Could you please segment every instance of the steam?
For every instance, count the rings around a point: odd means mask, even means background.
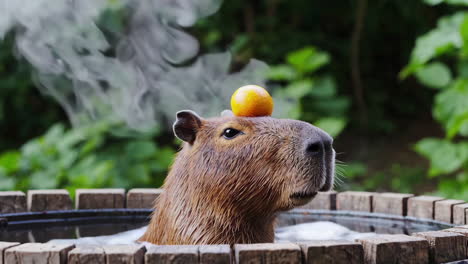
[[[55,98],[63,106],[74,126],[102,120],[124,122],[134,129],[141,130],[151,128],[165,120],[172,120],[176,111],[183,109],[191,109],[204,116],[216,116],[224,109],[229,108],[229,99],[234,90],[243,85],[263,83],[267,65],[257,60],[253,60],[240,72],[230,73],[231,57],[229,53],[210,54],[199,56],[199,43],[195,38],[184,32],[183,28],[193,26],[197,20],[215,13],[221,5],[221,0],[15,0],[0,0],[0,39],[9,31],[14,30],[18,54],[24,57],[36,70],[35,76],[42,92]],[[99,22],[105,13],[120,12],[125,23],[123,29],[102,28]]]

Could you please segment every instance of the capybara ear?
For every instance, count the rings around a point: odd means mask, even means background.
[[[230,110],[223,110],[221,113],[221,117],[233,117],[234,115],[232,111]]]
[[[177,112],[176,117],[177,118],[173,126],[173,129],[175,136],[182,140],[191,144],[195,141],[196,135],[198,131],[202,124],[202,118],[200,117],[194,112],[190,110],[184,110]]]

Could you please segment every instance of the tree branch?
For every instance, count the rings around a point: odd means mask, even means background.
[[[360,59],[360,43],[362,36],[362,30],[364,25],[367,8],[367,0],[358,0],[356,9],[355,18],[355,22],[351,42],[351,58],[350,62],[351,74],[354,92],[354,96],[357,104],[362,124],[367,126],[367,108],[364,97],[364,89],[361,78]]]
[[[246,30],[249,35],[252,36],[255,34],[255,13],[253,7],[251,3],[247,3],[245,7],[244,8],[244,21]]]

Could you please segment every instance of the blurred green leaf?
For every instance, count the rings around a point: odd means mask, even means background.
[[[339,171],[343,170],[343,176],[350,179],[353,179],[357,177],[361,177],[365,175],[367,172],[367,167],[363,162],[354,162],[347,163],[343,165],[337,163],[337,173],[339,174],[338,170]]]
[[[104,11],[100,16],[99,21],[99,25],[109,31],[115,33],[113,34],[118,34],[123,31],[125,27],[124,22],[124,18],[123,11],[119,9],[120,5],[115,5],[114,3],[114,8],[110,8]],[[122,1],[114,0],[108,0],[109,2],[113,2],[115,3],[120,2]]]
[[[438,186],[438,190],[437,195],[449,198],[460,199],[464,199],[464,200],[468,199],[468,194],[466,191],[466,186],[468,186],[468,171],[463,171],[459,173],[454,177],[446,178],[445,179],[441,179]]]
[[[447,86],[452,80],[452,75],[448,67],[442,63],[438,62],[434,62],[426,65],[418,70],[416,73],[416,76],[421,83],[429,87],[438,89]]]
[[[430,5],[437,5],[443,3],[454,5],[468,5],[468,0],[422,0],[426,3]]]
[[[243,34],[238,34],[231,45],[230,49],[231,53],[235,54],[240,52],[241,50],[245,48],[249,41],[249,39],[247,35]]]
[[[335,95],[336,93],[336,84],[334,79],[330,76],[326,76],[324,77],[318,78],[313,84],[312,91],[311,89],[310,95],[317,97],[331,97]]]
[[[284,96],[298,100],[308,94],[311,90],[313,86],[313,81],[309,79],[305,79],[301,80],[295,81],[289,84],[284,90]]]
[[[221,38],[222,37],[219,31],[215,30],[213,30],[208,33],[208,35],[207,33],[203,40],[204,44],[208,46],[214,46]]]
[[[453,118],[448,122],[447,127],[447,136],[450,140],[451,139],[459,133],[460,135],[464,136],[468,136],[468,111],[467,113],[460,115],[457,116]]]
[[[172,148],[166,147],[159,149],[158,153],[155,156],[156,162],[152,163],[150,163],[150,166],[155,165],[157,165],[157,170],[161,171],[165,171],[172,163],[175,155],[175,151]]]
[[[33,173],[30,177],[30,188],[33,189],[53,189],[57,187],[57,186],[55,178],[58,175],[51,175],[49,174],[45,171],[38,171]]]
[[[445,0],[445,2],[447,2],[449,4],[467,5],[468,5],[468,0]]]
[[[61,139],[64,133],[65,128],[64,127],[62,124],[56,124],[49,129],[43,137],[44,142],[45,144],[50,143],[57,141],[57,139]]]
[[[337,116],[343,116],[347,110],[350,106],[350,102],[349,98],[345,97],[334,97],[330,98],[322,98],[319,100],[311,100],[309,103],[313,105],[311,107],[317,111],[319,113],[327,113],[328,115]]]
[[[465,55],[468,54],[467,50],[468,48],[468,15],[465,15],[465,16],[460,26],[460,34],[462,38],[463,42],[463,50]]]
[[[60,166],[60,168],[66,169],[71,167],[75,163],[79,156],[78,154],[79,154],[78,152],[71,150],[61,154],[59,158],[56,160],[57,164],[57,166]]]
[[[391,185],[393,190],[396,190],[401,193],[411,193],[415,188],[418,184],[425,181],[425,172],[423,168],[419,167],[412,167],[404,166],[400,164],[396,163],[397,164],[392,164],[390,172],[392,176],[392,180]]]
[[[315,47],[307,47],[300,50],[294,52],[288,55],[287,58],[288,63],[295,67],[299,72],[306,73],[310,73],[315,71],[321,67],[329,63],[330,59],[329,55],[327,53],[318,51]]]
[[[153,142],[149,141],[145,141],[141,140],[142,141],[137,141],[131,142],[127,145],[125,150],[128,155],[128,157],[135,160],[139,160],[148,158],[153,157],[157,150],[155,145]]]
[[[303,112],[300,104],[298,103],[293,105],[292,105],[289,110],[288,114],[289,118],[295,119],[299,119],[301,116],[302,112]]]
[[[461,126],[460,125],[459,134],[463,136],[468,137],[468,121],[465,119]]]
[[[295,79],[297,75],[296,71],[291,66],[282,64],[284,65],[279,65],[270,67],[270,71],[268,75],[268,78],[274,81],[291,81]]]
[[[468,80],[462,79],[456,81],[453,85],[436,96],[434,111],[434,115],[436,119],[443,123],[446,128],[448,132],[448,137],[453,137],[460,129],[464,124],[465,117],[468,115]]]
[[[468,61],[466,60],[461,60],[458,62],[457,69],[458,77],[464,79],[468,79]]]
[[[321,118],[323,119],[319,119],[315,124],[316,126],[324,130],[328,133],[333,137],[336,137],[345,127],[347,122],[345,119],[341,118]]]
[[[424,156],[430,160],[431,164],[429,175],[434,176],[451,173],[461,168],[464,163],[468,161],[468,142],[459,143],[455,144],[449,141],[433,138],[427,138],[418,142],[415,146],[415,150],[420,154]]]
[[[430,5],[436,5],[444,2],[444,0],[423,0],[424,2]]]
[[[129,171],[128,170],[129,175],[131,175],[135,185],[146,185],[150,183],[150,173],[147,167],[143,164],[136,164],[134,167],[133,165]],[[121,183],[123,184],[119,184],[120,186],[124,186],[128,187],[128,182],[127,180],[127,184]]]
[[[7,174],[12,173],[19,169],[20,152],[16,151],[7,151],[9,152],[2,153],[0,156],[0,167],[5,171],[3,172]]]
[[[7,174],[1,166],[0,169],[0,191],[10,191],[15,189],[16,184],[14,178],[8,176]]]

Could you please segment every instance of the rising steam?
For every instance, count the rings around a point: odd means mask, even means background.
[[[252,60],[242,71],[230,74],[231,57],[229,53],[210,54],[199,56],[199,45],[197,40],[181,29],[192,26],[199,19],[212,14],[218,10],[222,0],[0,0],[0,39],[10,30],[14,30],[18,53],[33,65],[36,71],[36,77],[42,92],[54,97],[65,109],[72,123],[76,125],[102,120],[124,122],[134,129],[140,130],[150,128],[164,120],[172,120],[175,112],[182,109],[192,109],[204,116],[214,116],[229,107],[229,99],[235,89],[246,84],[262,84],[267,66],[260,61]],[[99,26],[99,21],[106,12],[120,12],[125,19],[123,30],[104,30]]]

